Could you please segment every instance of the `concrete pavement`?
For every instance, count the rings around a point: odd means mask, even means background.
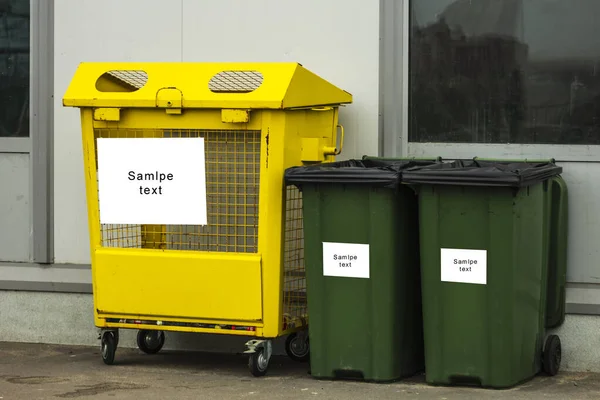
[[[552,378],[542,376],[510,390],[487,390],[472,388],[432,387],[424,384],[422,376],[398,383],[380,384],[315,380],[307,374],[308,365],[296,363],[282,356],[272,359],[268,375],[262,378],[253,378],[246,367],[247,358],[242,355],[199,353],[163,352],[157,355],[145,355],[134,349],[118,349],[115,366],[107,366],[102,363],[98,347],[78,347],[0,342],[0,400],[19,399],[149,399],[322,399],[435,399],[439,400],[470,399],[600,399],[600,374],[584,373],[562,373]]]

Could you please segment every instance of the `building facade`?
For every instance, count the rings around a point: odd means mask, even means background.
[[[301,3],[290,0],[177,0],[168,2],[155,0],[0,0],[0,69],[0,103],[0,287],[0,341],[14,341],[98,345],[93,319],[87,223],[79,113],[76,109],[62,107],[62,97],[80,61],[296,61],[353,95],[354,102],[339,113],[347,135],[341,159],[377,154],[387,156],[440,156],[446,159],[480,157],[525,158],[553,158],[562,166],[569,189],[569,217],[567,319],[559,331],[563,344],[563,369],[600,371],[600,316],[600,268],[598,264],[600,233],[600,184],[596,177],[600,172],[600,30],[593,17],[600,6],[595,0],[581,0],[576,8],[567,0],[477,0],[308,0]],[[241,350],[243,340],[171,333],[166,340],[170,348]],[[133,336],[125,336],[120,345],[134,345]]]

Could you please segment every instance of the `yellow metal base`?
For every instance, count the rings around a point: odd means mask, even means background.
[[[143,249],[98,248],[95,253],[95,304],[99,314],[118,315],[142,315],[158,319],[165,317],[195,319],[209,319],[258,322],[262,319],[261,274],[261,254],[221,253]]]
[[[183,326],[167,326],[155,325],[140,323],[142,324],[126,323],[107,323],[104,325],[97,328],[133,329],[140,330],[156,330],[176,332],[203,333],[244,336],[261,336],[262,329],[258,329],[253,327],[235,327],[238,329],[231,329],[230,325],[225,327],[226,328]]]
[[[96,314],[95,322],[96,328],[107,329],[125,329],[148,330],[156,330],[178,332],[205,333],[227,335],[236,335],[260,337],[265,337],[262,323],[258,322],[239,321],[229,320],[228,321],[204,319],[174,318],[169,317],[158,319],[155,317],[144,316]],[[287,335],[306,328],[308,324],[308,317],[292,317],[284,315],[283,330],[277,335],[268,337],[273,338]]]

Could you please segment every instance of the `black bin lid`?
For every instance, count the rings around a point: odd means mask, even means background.
[[[371,187],[378,187],[395,188],[401,184],[401,177],[402,171],[408,168],[431,165],[440,161],[432,160],[402,159],[388,159],[367,158],[360,160],[350,159],[352,160],[323,163],[307,166],[303,166],[293,167],[286,169],[284,177],[286,184],[300,187],[305,184],[357,184],[368,185]]]
[[[556,165],[554,160],[533,161],[521,160],[482,160],[475,158],[470,160],[459,160],[422,166],[416,166],[404,170],[402,174],[402,182],[409,184],[448,185],[477,186],[524,187],[540,183],[563,172],[562,167]]]

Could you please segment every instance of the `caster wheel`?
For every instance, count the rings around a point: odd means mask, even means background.
[[[560,338],[556,335],[550,335],[547,339],[545,345],[543,356],[543,368],[544,372],[551,376],[555,376],[558,372],[560,368],[561,358],[561,345]]]
[[[162,348],[164,344],[165,340],[164,331],[148,330],[140,330],[137,335],[137,345],[140,350],[147,354],[155,354],[159,352]]]
[[[108,331],[103,333],[101,340],[101,351],[103,362],[108,365],[112,365],[114,362],[117,345],[117,341],[115,333],[112,331]]]
[[[248,365],[251,373],[256,377],[260,377],[265,375],[268,369],[269,361],[266,357],[264,348],[258,348],[255,352],[250,354],[249,361]]]
[[[285,349],[288,356],[292,359],[299,362],[305,362],[309,360],[310,351],[308,335],[306,334],[300,335],[297,333],[293,333],[287,336],[285,345]]]

